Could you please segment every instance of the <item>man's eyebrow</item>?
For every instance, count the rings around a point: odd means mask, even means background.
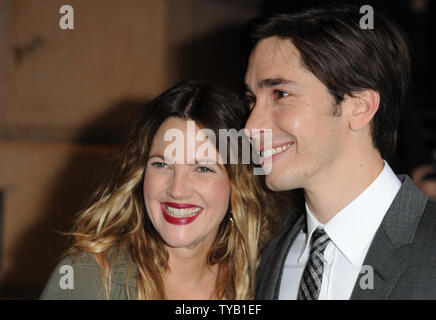
[[[293,85],[297,84],[294,81],[281,78],[273,78],[271,79],[265,79],[258,82],[257,87],[260,89],[270,88],[284,84]],[[248,94],[253,94],[252,90],[249,88],[247,84],[244,85],[245,93]]]
[[[294,83],[293,81],[281,78],[272,78],[274,79],[269,79],[261,80],[257,85],[259,89],[270,88],[283,84],[291,84],[295,85],[295,81]]]

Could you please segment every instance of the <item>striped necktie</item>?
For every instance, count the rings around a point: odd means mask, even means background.
[[[322,282],[322,278],[324,269],[324,251],[328,244],[330,239],[323,229],[318,228],[314,231],[312,235],[310,255],[309,260],[306,265],[301,281],[297,299],[300,300],[317,300],[320,292]]]

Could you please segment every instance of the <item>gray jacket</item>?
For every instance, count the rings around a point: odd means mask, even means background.
[[[103,284],[103,280],[100,268],[97,262],[92,254],[84,252],[74,257],[70,256],[65,258],[56,266],[49,279],[40,297],[41,300],[105,300],[107,299]],[[110,300],[119,300],[136,299],[136,265],[130,260],[130,267],[123,250],[123,254],[110,256],[115,261],[111,275],[111,281]]]
[[[399,176],[402,185],[376,233],[362,265],[371,266],[374,271],[374,285],[372,289],[361,288],[360,283],[361,279],[365,274],[361,273],[356,282],[350,299],[365,300],[402,299],[436,299],[436,202],[430,199],[416,187],[408,176]],[[305,223],[305,214],[301,214],[296,218],[288,217],[285,213],[282,230],[268,244],[264,250],[257,275],[257,293],[256,298],[265,300],[278,299],[281,279],[286,258],[293,242]]]

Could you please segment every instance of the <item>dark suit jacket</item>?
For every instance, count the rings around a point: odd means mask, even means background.
[[[359,283],[364,273],[359,274],[350,299],[368,299],[372,300],[393,299],[436,299],[436,203],[418,189],[408,176],[398,176],[402,185],[376,233],[363,263],[374,268],[374,289],[362,289]],[[268,244],[264,249],[257,275],[257,299],[278,299],[281,279],[286,258],[295,238],[305,224],[305,213],[295,218],[284,216],[283,228]]]

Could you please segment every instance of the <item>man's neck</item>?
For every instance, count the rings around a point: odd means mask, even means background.
[[[310,209],[314,215],[321,223],[325,224],[334,216],[362,193],[378,176],[382,171],[384,167],[384,163],[381,157],[376,155],[371,157],[366,157],[366,159],[350,161],[350,159],[336,163],[330,170],[325,170],[326,174],[316,177],[308,186],[304,188],[306,201]]]

